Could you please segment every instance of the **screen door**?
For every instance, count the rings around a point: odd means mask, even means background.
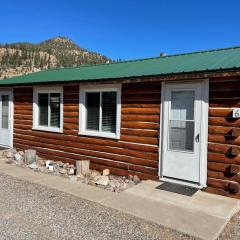
[[[200,147],[199,147],[201,138],[200,134],[201,114],[201,83],[189,84],[178,83],[180,84],[167,84],[166,87],[165,98],[163,104],[163,132],[162,171],[163,177],[189,181],[198,183],[200,179]]]

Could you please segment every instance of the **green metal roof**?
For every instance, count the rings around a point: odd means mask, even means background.
[[[169,55],[169,56],[127,61],[118,63],[114,63],[95,65],[89,65],[71,68],[54,69],[45,71],[38,72],[2,80],[0,81],[0,85],[15,85],[57,82],[83,81],[116,79],[145,76],[150,76],[171,74],[221,70],[240,68],[240,47],[234,47],[232,48],[228,48],[197,52],[174,55]]]

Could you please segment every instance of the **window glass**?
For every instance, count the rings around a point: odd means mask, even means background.
[[[2,95],[2,128],[4,129],[8,129],[9,125],[8,127],[9,115],[9,95]]]
[[[48,94],[46,93],[47,94],[43,93],[40,93],[38,96],[39,115],[39,125],[42,126],[48,126]]]
[[[171,91],[171,104],[169,126],[169,150],[189,151],[193,151],[194,149],[194,108],[195,92],[187,90],[183,90],[179,91]]]
[[[51,93],[50,96],[50,106],[51,118],[50,123],[51,127],[55,127],[60,128],[60,93]]]
[[[102,131],[107,132],[115,133],[116,131],[116,120],[117,102],[117,93],[115,92],[102,92]]]
[[[89,130],[94,130],[99,131],[99,127],[100,111],[100,93],[98,92],[89,92],[87,93],[86,94],[86,107],[87,113],[86,118],[86,129]]]

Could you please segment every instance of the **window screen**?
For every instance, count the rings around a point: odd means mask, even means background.
[[[93,92],[94,93],[86,93],[86,100],[87,118],[87,129],[90,130],[95,130],[99,131],[99,127],[100,111],[100,94],[98,91],[97,93]]]
[[[112,133],[116,132],[116,105],[117,107],[116,100],[116,92],[103,92],[102,95],[102,131],[107,132],[112,132]]]
[[[59,128],[60,126],[60,93],[51,93],[50,96],[50,107],[51,117],[50,124],[51,122],[51,127],[55,127]]]
[[[86,93],[86,129],[89,130],[114,133],[116,132],[117,102],[117,92],[113,92],[107,91],[109,92],[90,92]]]
[[[9,115],[9,96],[7,95],[2,95],[2,128],[4,129],[8,129],[9,125],[8,127]]]
[[[48,94],[42,94],[42,93],[38,95],[38,99],[39,113],[39,125],[42,126],[48,126]]]

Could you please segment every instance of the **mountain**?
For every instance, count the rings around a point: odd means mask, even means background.
[[[25,42],[14,43],[10,44],[0,44],[0,79],[18,75],[25,74],[46,69],[68,67],[73,67],[85,64],[99,64],[109,62],[112,60],[105,56],[96,52],[90,51],[79,46],[71,40],[65,37],[56,37],[44,41],[38,44],[34,44]]]

